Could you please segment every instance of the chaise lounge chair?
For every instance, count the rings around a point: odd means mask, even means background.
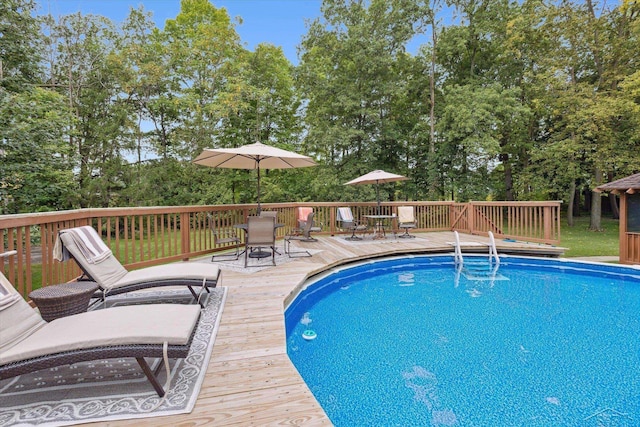
[[[202,293],[216,286],[221,276],[221,271],[217,266],[201,263],[176,263],[153,266],[131,271],[127,271],[111,252],[94,229],[88,226],[73,228],[59,231],[54,250],[54,257],[61,261],[73,258],[77,263],[88,280],[95,281],[100,288],[96,297],[102,302],[109,296],[149,288],[163,286],[187,286],[194,298],[199,302]],[[195,292],[194,287],[200,287],[199,293]]]
[[[199,321],[200,307],[196,305],[172,304],[160,304],[124,306],[92,311],[60,318],[47,323],[18,293],[0,271],[0,380],[6,379],[47,368],[93,360],[128,357],[135,358],[159,396],[164,396],[165,391],[144,357],[163,358],[168,372],[168,358],[183,358],[187,356],[194,332]]]

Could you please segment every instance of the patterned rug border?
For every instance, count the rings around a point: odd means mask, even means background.
[[[3,408],[0,412],[0,426],[43,426],[48,427],[73,425],[87,423],[157,417],[188,413],[192,411],[200,393],[215,342],[228,292],[227,287],[216,287],[212,292],[221,293],[218,305],[208,296],[190,351],[179,368],[175,360],[170,361],[172,379],[171,385],[164,398],[159,398],[145,377],[143,382],[150,392],[135,393],[127,396],[78,397],[59,400],[39,401],[34,403]],[[188,296],[183,289],[157,292],[136,292],[110,298],[117,303],[146,300],[150,294],[156,299],[170,298],[179,299]],[[186,359],[198,361],[199,370],[191,387],[181,382],[194,378],[182,371],[193,370],[193,363],[186,363]],[[88,405],[100,415],[84,418],[78,413]],[[0,388],[0,402],[2,397],[2,391],[21,380],[17,378],[6,381],[4,389]],[[206,345],[197,346],[204,340],[196,341],[196,337],[202,337],[203,334],[208,334]],[[118,407],[122,412],[110,416],[104,413]],[[184,389],[188,387],[192,391],[188,393],[176,393],[176,388]],[[133,408],[149,411],[133,413],[129,412]],[[75,419],[68,419],[71,415]],[[137,363],[133,364],[139,369]],[[163,366],[161,372],[165,372]]]
[[[378,239],[373,239],[370,234],[366,234],[362,240],[347,240],[348,235],[332,236],[330,238],[338,241],[345,244],[357,245],[362,244],[380,244],[393,243],[408,242],[415,241],[424,240],[424,237],[416,236],[412,238],[400,238],[400,234],[398,234],[394,237],[392,233],[388,233],[387,237]],[[357,234],[358,238],[362,235]]]

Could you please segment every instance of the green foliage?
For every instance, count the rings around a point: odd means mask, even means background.
[[[0,88],[12,92],[21,92],[25,86],[31,84],[37,79],[40,68],[38,64],[42,53],[40,48],[42,36],[39,31],[37,19],[32,15],[36,7],[35,0],[3,0],[0,4]]]
[[[313,22],[302,43],[302,62],[298,70],[298,83],[307,101],[305,121],[308,127],[304,146],[332,170],[340,183],[375,169],[383,169],[404,174],[410,174],[410,165],[416,162],[410,157],[412,142],[415,137],[411,131],[416,122],[410,120],[421,115],[407,106],[407,98],[414,85],[408,70],[413,64],[404,54],[404,46],[423,26],[429,7],[421,2],[407,1],[387,2],[383,1],[361,2],[336,0],[323,2],[324,19]],[[353,192],[362,194],[359,190],[347,189],[334,194],[349,198]],[[383,191],[385,199],[394,198],[394,191]],[[327,188],[327,182],[322,182],[318,187]],[[415,97],[408,102],[418,102]]]
[[[344,182],[377,168],[411,177],[407,183],[380,186],[381,199],[527,200],[570,199],[576,192],[589,191],[605,176],[617,178],[637,171],[640,160],[640,71],[636,47],[640,45],[640,8],[637,1],[624,0],[616,6],[594,1],[454,1],[446,3],[459,19],[444,25],[442,3],[419,0],[323,0],[321,17],[311,22],[300,44],[300,64],[293,66],[279,47],[260,43],[253,52],[246,50],[227,11],[206,0],[182,0],[180,13],[159,30],[143,8],[132,9],[124,23],[116,24],[103,17],[76,14],[60,17],[33,18],[33,0],[5,0],[0,7],[0,186],[3,213],[100,206],[247,203],[256,201],[256,171],[210,169],[189,163],[204,147],[234,147],[259,141],[313,156],[320,164],[317,168],[263,172],[262,201],[269,202],[294,201],[375,200],[374,186],[344,186]],[[431,35],[415,57],[406,48],[415,36]]]
[[[38,88],[13,95],[0,91],[0,200],[0,213],[23,213],[37,211],[64,209],[75,204],[76,187],[73,180],[72,166],[73,154],[72,149],[65,140],[67,125],[70,121],[64,99],[54,92]]]

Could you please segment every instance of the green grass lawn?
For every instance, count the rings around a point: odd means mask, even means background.
[[[588,230],[590,218],[587,216],[576,218],[573,227],[567,226],[564,217],[561,226],[561,241],[559,245],[568,249],[563,256],[567,257],[602,256],[619,256],[619,221],[603,216],[601,224],[603,231],[592,231]]]

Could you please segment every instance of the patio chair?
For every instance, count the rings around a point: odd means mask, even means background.
[[[92,227],[84,226],[59,231],[54,248],[54,258],[60,261],[64,261],[73,258],[83,272],[82,278],[96,282],[100,288],[94,297],[98,298],[97,302],[105,301],[108,296],[149,288],[164,286],[187,286],[189,290],[198,303],[202,306],[200,299],[203,293],[216,286],[221,276],[221,270],[216,266],[203,263],[175,263],[153,266],[129,271],[119,262]],[[199,293],[194,292],[195,287],[199,287]]]
[[[398,206],[398,229],[404,229],[404,234],[397,236],[400,238],[414,238],[417,236],[409,234],[409,229],[417,228],[417,224],[415,219],[414,210],[413,206]]]
[[[291,252],[291,240],[297,240],[305,242],[317,242],[318,240],[310,236],[311,231],[319,228],[314,226],[313,216],[314,218],[314,211],[307,214],[306,221],[302,222],[304,228],[295,228],[291,230],[291,232],[284,237],[284,243],[285,253],[289,255],[289,257],[308,256],[313,256],[306,250]],[[305,255],[299,255],[301,254],[307,254]]]
[[[345,240],[362,240],[362,237],[357,237],[355,232],[360,232],[364,235],[368,228],[368,224],[359,224],[355,219],[351,210],[349,207],[341,207],[337,209],[338,216],[337,220],[341,223],[340,228],[348,230],[352,232],[352,234],[350,237],[346,237]]]
[[[249,216],[247,219],[247,232],[245,238],[245,267],[248,267],[248,257],[251,256],[255,258],[262,258],[264,253],[260,248],[269,247],[271,250],[272,265],[276,265],[275,258],[275,244],[276,238],[275,217],[271,216]],[[258,249],[254,252],[251,252],[252,249]]]
[[[229,260],[238,260],[240,254],[239,249],[241,242],[234,229],[222,229],[217,227],[211,215],[208,215],[209,225],[213,235],[213,247],[232,245],[235,249],[235,253],[213,254],[210,262],[216,262],[216,256],[218,261]]]
[[[297,228],[293,229],[290,234],[294,235],[299,233],[305,237],[303,241],[314,242],[318,240],[310,235],[313,232],[321,232],[322,228],[315,220],[315,215],[312,207],[298,207],[297,210]]]
[[[162,358],[169,373],[168,359],[186,358],[200,315],[200,307],[196,305],[172,304],[153,304],[124,306],[86,312],[56,319],[48,323],[30,306],[14,288],[4,275],[0,272],[0,359],[0,380],[58,366],[93,360],[130,357],[135,358],[157,394],[162,397],[166,392],[147,362],[145,357]],[[124,390],[128,385],[122,384]]]

